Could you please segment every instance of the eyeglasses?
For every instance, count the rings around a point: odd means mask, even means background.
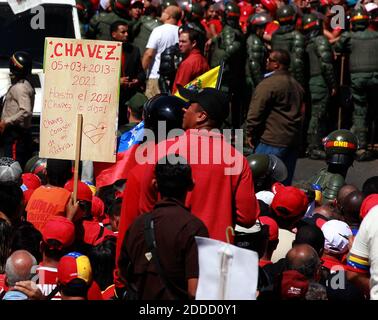
[[[268,59],[268,62],[276,62],[278,61],[270,57],[268,57],[267,61]]]

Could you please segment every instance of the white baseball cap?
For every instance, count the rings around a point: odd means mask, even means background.
[[[324,249],[332,253],[339,254],[343,254],[348,251],[349,237],[352,236],[352,232],[349,226],[345,222],[338,220],[330,220],[323,224],[321,228],[325,238]]]

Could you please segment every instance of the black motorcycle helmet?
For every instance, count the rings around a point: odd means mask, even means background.
[[[30,74],[31,74],[32,68],[32,59],[29,53],[22,51],[16,51],[11,57],[9,61],[9,66],[11,74],[12,74],[18,77],[24,77]]]
[[[323,139],[323,143],[326,154],[326,161],[328,164],[339,165],[343,165],[348,167],[352,165],[354,160],[356,151],[358,147],[358,141],[356,136],[349,130],[342,129],[340,130],[336,130],[330,133],[327,137]]]
[[[151,129],[154,133],[156,138],[157,136],[158,129],[158,121],[165,121],[167,133],[169,132],[169,130],[182,128],[183,118],[184,113],[182,109],[188,107],[188,103],[178,97],[166,94],[159,94],[150,99],[144,104],[143,111],[144,122],[145,128]]]
[[[296,12],[293,6],[291,5],[284,5],[277,9],[277,13],[276,13],[278,21],[279,21],[280,25],[292,25],[295,23],[296,17]]]

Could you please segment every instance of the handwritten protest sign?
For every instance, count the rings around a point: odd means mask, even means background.
[[[41,117],[40,138],[40,157],[64,159],[75,159],[76,123],[77,114],[83,114],[82,144],[80,159],[107,162],[115,162],[116,156],[116,139],[119,93],[120,65],[122,44],[118,42],[66,39],[55,38],[45,38],[45,54],[44,65],[45,79],[43,105]]]

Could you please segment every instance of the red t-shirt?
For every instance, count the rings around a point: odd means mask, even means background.
[[[37,230],[41,231],[44,226],[49,218],[54,215],[60,215],[65,216],[65,208],[68,201],[71,195],[69,191],[63,188],[57,187],[51,187],[41,186],[34,191],[25,209],[27,213],[27,221],[31,222]]]
[[[321,260],[322,262],[322,266],[330,270],[332,270],[333,267],[338,266],[341,268],[342,268],[346,267],[342,264],[342,262],[337,259],[330,256],[322,256]]]
[[[222,22],[218,19],[210,19],[212,20],[208,21],[208,25],[210,28],[210,25],[214,25],[216,33],[217,34],[221,33],[221,32],[223,28]]]
[[[205,58],[198,49],[193,49],[190,53],[180,64],[177,70],[175,80],[173,86],[172,93],[174,94],[177,90],[177,84],[184,86],[188,84],[188,83],[209,70],[209,66]]]
[[[247,227],[253,225],[260,211],[255,195],[251,170],[245,157],[229,144],[225,140],[222,134],[205,130],[189,129],[181,136],[161,142],[155,150],[158,154],[155,158],[160,159],[168,153],[173,154],[177,153],[181,156],[189,160],[195,185],[193,191],[187,193],[185,205],[193,214],[203,221],[208,229],[210,238],[227,242],[226,232],[227,226],[233,226],[237,223]],[[147,165],[142,179],[139,203],[139,212],[150,212],[157,200],[157,194],[153,187],[151,182],[154,177],[154,171],[155,165]]]

